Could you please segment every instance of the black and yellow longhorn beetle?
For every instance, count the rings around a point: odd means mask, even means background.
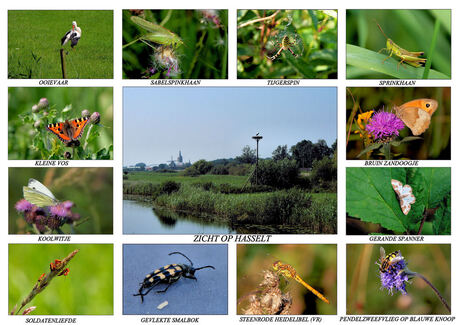
[[[133,294],[133,296],[141,296],[141,300],[143,304],[143,297],[149,293],[155,286],[161,283],[169,284],[164,290],[158,291],[156,293],[165,293],[171,285],[177,281],[182,277],[197,280],[197,279],[194,275],[196,271],[206,268],[216,269],[210,265],[197,268],[193,268],[193,263],[187,256],[180,252],[173,252],[167,255],[179,254],[185,257],[190,263],[190,265],[186,264],[170,264],[163,267],[157,269],[151,273],[146,275],[145,279],[140,284],[141,286],[137,294]],[[144,293],[144,289],[149,289]]]

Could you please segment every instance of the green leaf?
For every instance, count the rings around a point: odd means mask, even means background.
[[[451,189],[451,172],[450,168],[420,168],[423,174],[425,179],[425,186],[427,194],[426,208],[437,208],[445,196],[449,194]]]
[[[359,153],[357,157],[359,157],[366,153],[370,151],[376,150],[382,146],[384,144],[380,143],[376,143],[372,144],[368,146]]]
[[[451,197],[449,193],[441,203],[440,207],[436,210],[435,215],[433,222],[433,233],[436,235],[451,235]]]
[[[416,68],[403,63],[398,67],[399,60],[392,58],[390,58],[383,63],[382,62],[388,55],[378,53],[370,50],[353,45],[347,43],[347,66],[359,67],[363,72],[366,71],[385,74],[386,76],[402,79],[422,79],[424,70],[422,67]],[[431,69],[428,78],[431,79],[450,79],[447,75]],[[347,72],[347,78],[351,78],[350,77]]]
[[[402,213],[399,202],[391,185],[391,179],[405,180],[405,170],[401,168],[347,168],[347,173],[346,184],[347,189],[346,194],[346,210],[349,215],[360,219],[363,221],[381,224],[384,228],[398,232],[403,232],[407,230],[408,218]]]
[[[347,212],[350,216],[358,218],[363,221],[381,224],[385,228],[393,231],[414,233],[417,231],[426,209],[439,208],[437,229],[444,229],[449,226],[444,218],[450,218],[450,168],[347,168]],[[396,179],[404,185],[411,185],[416,200],[407,216],[402,213],[399,200],[391,185],[391,179]],[[449,204],[443,201],[449,196]]]
[[[389,143],[393,146],[398,146],[403,143],[406,142],[408,142],[416,140],[423,139],[422,137],[412,136],[408,136],[398,141],[392,141]]]

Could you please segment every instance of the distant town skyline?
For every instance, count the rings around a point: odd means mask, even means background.
[[[288,149],[303,139],[314,142],[324,139],[330,147],[337,139],[337,92],[335,87],[298,87],[292,88],[256,87],[160,88],[142,88],[126,87],[123,92],[123,165],[127,166],[142,162],[148,165],[158,165],[171,160],[171,154],[175,160],[181,150],[184,161],[194,162],[200,159],[212,160],[234,158],[240,154],[244,146],[248,145],[255,150],[255,141],[251,138],[258,133],[263,137],[259,146],[259,157],[269,158],[278,145],[287,145]]]

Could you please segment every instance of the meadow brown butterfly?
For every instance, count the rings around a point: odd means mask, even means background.
[[[432,114],[435,112],[438,106],[438,102],[433,99],[416,99],[403,104],[404,105],[399,106],[395,106],[396,115],[411,129],[412,133],[416,136],[421,134],[426,131],[430,124]]]

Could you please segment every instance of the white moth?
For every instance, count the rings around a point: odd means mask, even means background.
[[[410,212],[411,206],[411,204],[415,203],[416,199],[414,195],[412,193],[412,189],[410,185],[403,185],[400,181],[393,179],[392,178],[391,183],[391,184],[398,197],[400,201],[400,205],[402,212],[406,215]]]

